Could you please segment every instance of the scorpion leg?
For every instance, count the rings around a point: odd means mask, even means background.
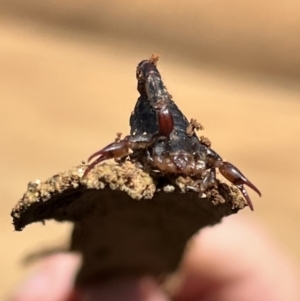
[[[215,186],[216,182],[215,180],[216,178],[216,170],[217,169],[213,168],[209,170],[206,170],[205,175],[201,182],[200,187],[200,188],[202,192],[206,191],[209,187]]]
[[[253,206],[249,196],[245,188],[244,189],[244,185],[246,185],[251,188],[260,196],[261,196],[261,192],[257,189],[257,187],[250,182],[235,166],[228,162],[224,161],[222,161],[218,168],[220,172],[223,176],[237,187],[241,192],[245,198],[251,210],[253,211]]]

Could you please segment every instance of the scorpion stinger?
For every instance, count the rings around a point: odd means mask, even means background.
[[[245,198],[251,210],[253,211],[253,206],[249,196],[246,190],[243,185],[246,185],[251,188],[261,197],[261,193],[254,184],[253,184],[232,164],[228,162],[224,161],[223,160],[218,168],[220,172],[224,177],[238,188],[241,192]]]

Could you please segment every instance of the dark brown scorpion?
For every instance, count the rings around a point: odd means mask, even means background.
[[[245,198],[250,209],[253,210],[253,206],[244,185],[249,186],[261,196],[260,191],[232,164],[223,160],[217,153],[205,144],[201,142],[194,131],[190,136],[187,132],[187,128],[190,123],[177,106],[172,99],[165,86],[156,65],[159,56],[153,55],[149,60],[144,60],[137,65],[136,75],[138,83],[137,88],[140,94],[130,118],[130,125],[131,129],[130,134],[123,139],[117,140],[91,156],[88,160],[89,163],[94,157],[100,156],[86,168],[84,176],[95,166],[104,160],[122,158],[127,158],[128,156],[146,170],[151,171],[155,170],[165,175],[172,174],[185,175],[196,179],[197,186],[192,189],[203,193],[209,188],[216,185],[216,168],[229,181],[239,189]]]

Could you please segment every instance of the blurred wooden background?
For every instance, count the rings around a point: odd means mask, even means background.
[[[300,155],[300,2],[295,0],[277,1],[194,1],[131,1],[126,4],[122,1],[72,1],[0,0],[0,91],[1,111],[0,126],[1,140],[0,165],[2,174],[0,224],[0,299],[5,299],[27,270],[22,268],[21,261],[26,254],[35,250],[66,243],[70,225],[48,222],[46,227],[40,224],[32,225],[20,233],[13,232],[9,211],[22,195],[28,182],[37,178],[44,179],[57,172],[79,163],[92,153],[113,140],[116,132],[129,133],[128,119],[137,98],[135,68],[138,62],[149,57],[153,52],[161,55],[159,68],[171,93],[188,118],[195,117],[205,126],[205,134],[212,140],[214,149],[225,158],[240,168],[262,191],[263,196],[260,200],[254,193],[250,192],[256,211],[244,210],[241,215],[258,220],[266,226],[300,268],[300,244],[299,240],[300,214],[299,185]]]

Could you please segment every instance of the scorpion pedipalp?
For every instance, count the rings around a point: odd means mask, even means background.
[[[96,160],[89,165],[85,171],[83,177],[85,177],[89,172],[93,168],[100,163],[106,160],[113,159],[123,158],[129,155],[129,150],[145,149],[153,144],[158,134],[148,134],[144,133],[146,134],[131,136],[127,136],[121,140],[118,139],[114,142],[108,145],[99,151],[90,156],[88,160],[88,163],[93,159],[98,156],[100,156]]]
[[[126,136],[124,139],[116,142],[114,142],[108,145],[99,151],[91,155],[88,159],[88,163],[93,159],[98,156],[99,156],[96,160],[89,165],[85,171],[83,177],[85,177],[91,169],[92,169],[97,165],[103,161],[114,158],[118,158],[126,156],[129,152],[129,142]]]
[[[224,161],[222,161],[219,166],[218,168],[220,172],[224,177],[238,188],[241,192],[245,198],[248,204],[249,208],[253,211],[253,206],[250,198],[246,190],[243,185],[246,185],[252,189],[261,197],[261,193],[254,184],[253,184],[232,164],[228,162]]]

